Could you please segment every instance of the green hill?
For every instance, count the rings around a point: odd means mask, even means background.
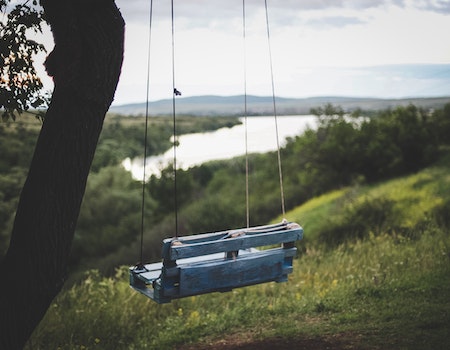
[[[217,293],[184,299],[160,306],[128,288],[127,267],[119,269],[114,277],[105,278],[94,272],[88,273],[83,281],[60,295],[31,339],[28,349],[267,349],[271,348],[286,349],[306,348],[311,349],[446,349],[450,341],[450,199],[450,160],[448,156],[438,163],[414,174],[367,186],[356,185],[316,197],[286,214],[287,218],[302,224],[305,230],[305,239],[299,245],[299,255],[288,283],[276,284],[272,283],[244,288],[221,294]]]

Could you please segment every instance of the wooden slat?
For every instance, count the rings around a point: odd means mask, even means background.
[[[284,254],[280,250],[279,252],[265,255],[256,255],[243,257],[242,259],[217,261],[206,264],[198,264],[190,266],[186,266],[180,269],[180,297],[230,289],[270,281],[282,275]]]
[[[165,243],[171,243],[174,241],[178,241],[185,244],[201,243],[202,242],[214,240],[224,239],[228,236],[241,232],[245,233],[249,235],[253,234],[257,234],[263,232],[276,231],[288,229],[292,225],[298,225],[294,223],[286,222],[282,222],[276,224],[257,226],[256,227],[244,228],[230,230],[215,232],[198,234],[189,236],[183,236],[176,238],[170,238],[162,240]]]
[[[292,230],[285,230],[265,233],[260,233],[252,235],[245,235],[234,238],[210,241],[206,241],[198,243],[179,245],[174,245],[169,248],[167,258],[171,260],[175,260],[192,257],[196,256],[221,252],[234,251],[255,247],[278,244],[297,241],[302,238],[302,229],[294,229]]]

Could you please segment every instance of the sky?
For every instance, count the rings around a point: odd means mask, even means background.
[[[272,94],[272,74],[275,94],[282,97],[344,96],[398,98],[409,97],[450,96],[450,0],[267,0],[270,41],[268,41],[264,0],[245,0],[245,42],[243,24],[243,0],[174,0],[174,24],[173,53],[170,1],[154,0],[150,35],[150,0],[115,0],[126,22],[124,65],[114,103],[116,105],[146,101],[147,72],[149,71],[149,101],[172,97],[172,81],[183,96],[212,95],[238,95],[244,93],[263,96]],[[148,64],[149,42],[150,46],[150,59]]]

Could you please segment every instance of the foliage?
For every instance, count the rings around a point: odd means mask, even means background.
[[[41,80],[38,76],[33,64],[34,61],[33,56],[39,53],[46,51],[43,45],[33,40],[27,38],[27,32],[42,33],[42,21],[43,13],[41,8],[37,6],[37,1],[33,1],[31,5],[29,0],[24,3],[15,5],[14,7],[8,6],[9,0],[0,0],[0,11],[8,14],[7,15],[6,21],[0,21],[0,58],[2,62],[2,67],[0,73],[0,109],[3,109],[2,115],[2,119],[6,120],[10,118],[15,119],[15,113],[21,113],[30,109],[46,106],[48,101],[46,97],[41,93],[43,86]]]
[[[21,123],[0,123],[0,148],[2,152],[2,155],[0,159],[0,173],[7,173],[11,168],[15,167],[28,168],[32,155],[32,149],[37,139],[40,127],[40,123],[29,116],[24,116]]]
[[[386,193],[364,199],[364,207],[359,203],[348,206],[365,183],[370,184],[414,171],[432,163],[439,156],[445,153],[445,141],[435,138],[436,123],[446,123],[439,109],[430,114],[420,111],[413,106],[399,108],[392,111],[383,111],[369,119],[354,116],[344,116],[338,107],[336,113],[333,106],[329,106],[325,109],[329,115],[321,115],[318,130],[309,129],[304,134],[290,140],[282,152],[282,161],[286,207],[291,208],[327,191],[351,186],[352,190],[346,196],[348,202],[340,204],[347,211],[336,221],[332,213],[341,215],[337,209],[331,209],[330,216],[323,220],[330,230],[321,229],[322,241],[333,246],[350,238],[352,232],[354,238],[367,236],[373,231],[379,232],[391,225],[392,221],[403,209],[398,202],[393,203],[391,192],[396,193],[398,186],[393,186]],[[211,162],[177,173],[178,233],[184,235],[246,226],[245,171],[245,158],[238,157],[230,160]],[[265,154],[252,154],[249,158],[249,212],[251,225],[265,224],[281,211],[280,187],[278,179],[277,155],[273,152]],[[149,195],[156,202],[152,217],[146,218],[145,241],[155,246],[144,248],[146,261],[157,261],[160,257],[160,241],[175,234],[169,222],[174,222],[174,189],[173,168],[163,169],[161,177],[152,176],[148,186]],[[137,236],[135,242],[128,247],[122,247],[116,252],[117,260],[111,255],[99,264],[109,272],[120,262],[126,262],[126,255],[135,257],[139,238]],[[426,203],[426,193],[411,185],[410,199],[415,192],[417,203]],[[405,220],[395,226],[399,231],[407,230],[415,223]],[[421,146],[409,150],[409,141],[411,137]],[[420,217],[420,211],[426,207],[417,206],[413,215],[407,218]],[[413,164],[404,161],[413,154],[418,161]],[[155,225],[162,220],[168,220],[162,229]],[[313,220],[312,227],[317,228],[317,220]],[[431,213],[434,203],[427,210]],[[418,133],[415,128],[424,128]],[[423,183],[429,183],[427,179],[422,179]],[[303,219],[308,220],[309,214]]]
[[[282,162],[286,202],[289,208],[302,203],[306,200],[330,190],[355,184],[376,182],[416,171],[436,161],[442,145],[446,142],[436,137],[436,123],[445,123],[446,117],[440,117],[442,112],[437,111],[431,115],[412,106],[398,108],[393,111],[385,111],[370,119],[362,118],[357,115],[346,116],[341,109],[329,105],[315,110],[318,115],[318,130],[309,129],[304,134],[291,139],[282,151]],[[279,188],[275,153],[269,153],[262,155],[253,155],[249,158],[250,214],[253,223],[265,223],[280,209]],[[221,168],[216,167],[221,163],[215,163],[215,170],[200,198],[197,193],[195,205],[201,213],[198,217],[192,213],[193,209],[189,209],[191,221],[198,220],[204,222],[205,213],[203,209],[209,207],[214,201],[209,196],[242,208],[245,200],[243,194],[245,187],[244,175],[245,171],[244,160],[237,158]],[[377,199],[380,210],[387,204],[381,199]],[[234,219],[227,216],[229,222],[238,222],[238,216]],[[202,198],[209,204],[201,205]],[[376,203],[366,203],[370,208]],[[201,165],[204,169],[210,165]]]
[[[0,123],[0,147],[2,154],[0,161],[0,256],[3,256],[8,246],[9,238],[20,193],[27,174],[27,169],[32,157],[31,151],[33,146],[36,141],[40,124],[37,120],[29,116],[23,116],[22,121],[28,121],[28,124],[20,124]]]
[[[358,184],[369,183],[417,170],[436,159],[448,141],[444,136],[437,136],[440,123],[445,130],[449,107],[427,114],[412,106],[383,112],[367,120],[356,116],[348,117],[338,108],[327,106],[316,111],[319,115],[318,130],[307,130],[305,134],[291,139],[282,151],[285,196],[287,208],[292,208],[308,199],[332,189],[353,185],[353,192],[358,189]],[[103,129],[81,211],[71,259],[73,267],[88,259],[92,261],[89,266],[103,266],[105,271],[111,271],[118,262],[126,262],[130,255],[135,257],[140,233],[140,185],[116,167],[127,155],[142,155],[144,144],[143,136],[144,118],[131,118],[109,115]],[[180,235],[212,231],[245,226],[245,161],[242,157],[231,160],[211,162],[190,169],[177,171],[177,197]],[[6,184],[13,183],[8,194],[1,194],[8,200],[1,206],[5,224],[0,227],[0,246],[3,251],[7,246],[9,231],[23,178],[13,174],[24,174],[31,158],[31,151],[40,125],[18,123],[2,125],[0,137],[3,151],[0,167]],[[381,231],[399,211],[398,204],[392,205],[391,195],[387,194],[365,199],[366,208],[346,206],[346,213],[337,222],[331,215],[327,222],[330,231],[321,230],[322,240],[332,244],[346,240],[351,231],[355,237],[365,237],[377,227]],[[249,204],[251,225],[264,224],[281,211],[276,153],[249,155]],[[153,246],[145,249],[147,260],[158,260],[160,255],[159,240],[175,233],[170,223],[159,229],[157,223],[163,220],[173,221],[174,197],[173,168],[163,169],[160,177],[153,176],[146,187],[147,203],[145,222],[145,240]],[[151,117],[150,121],[148,150],[149,155],[170,147],[171,118]],[[203,119],[182,117],[178,124],[180,131],[202,130],[196,127],[221,127],[237,119],[213,118],[213,125]],[[428,212],[446,221],[445,208]],[[105,259],[102,263],[93,261],[93,257]],[[409,225],[404,223],[397,228],[402,230]],[[342,240],[336,232],[340,227]],[[23,170],[12,170],[18,166]]]
[[[441,146],[447,142],[441,137],[437,137],[438,124],[445,124],[446,117],[440,117],[442,112],[435,112],[430,114],[411,105],[407,107],[399,107],[392,111],[383,111],[370,118],[361,118],[356,115],[344,116],[339,109],[335,110],[329,106],[323,109],[314,110],[318,115],[319,125],[317,130],[307,130],[304,135],[298,136],[289,142],[283,152],[283,157],[288,174],[295,174],[287,179],[305,188],[301,195],[308,198],[336,188],[362,182],[371,183],[416,171],[436,161]]]
[[[448,127],[448,107],[428,114],[412,106],[381,113],[369,119],[350,118],[330,106],[320,111],[318,128],[291,140],[282,151],[287,204],[292,208],[317,194],[327,193],[286,214],[287,218],[302,223],[307,234],[299,246],[300,257],[295,264],[295,271],[288,284],[253,286],[222,295],[208,295],[181,300],[161,307],[130,291],[126,281],[126,269],[119,269],[116,276],[103,277],[97,272],[91,272],[77,284],[73,285],[57,299],[28,346],[34,349],[45,348],[78,349],[83,348],[170,349],[186,343],[218,339],[225,332],[240,336],[242,323],[249,327],[254,337],[312,337],[316,334],[359,332],[366,343],[380,346],[388,333],[393,346],[421,349],[423,338],[436,349],[447,343],[450,308],[448,300],[449,219],[450,178],[448,174],[448,137],[439,131]],[[90,176],[73,246],[72,271],[90,266],[109,272],[120,263],[133,263],[139,248],[142,185],[117,165],[125,154],[142,149],[142,119],[112,118],[105,126],[94,170]],[[212,162],[178,173],[181,233],[193,233],[217,230],[245,225],[245,159],[237,158],[229,161]],[[2,157],[0,164],[0,218],[0,249],[5,249],[14,211],[39,128],[36,124],[4,124],[0,126]],[[173,233],[173,172],[170,167],[151,180],[146,192],[144,254],[152,260],[159,259],[160,240]],[[279,211],[279,190],[275,153],[250,156],[250,198],[252,223],[266,223]],[[167,140],[170,134],[170,120],[155,120],[150,129],[159,131],[151,137]],[[196,123],[187,121],[183,127],[187,130]],[[434,166],[421,170],[439,157]],[[353,343],[359,349],[362,343]]]
[[[132,179],[129,173],[119,166],[102,168],[98,173],[91,173],[87,186],[73,243],[72,254],[72,264],[79,263],[81,258],[85,259],[100,258],[115,250],[122,245],[126,245],[140,233],[140,224],[142,197],[141,185]],[[146,203],[144,215],[151,216],[154,209],[154,204],[150,198],[146,198]]]
[[[412,239],[417,237],[431,225],[436,225],[444,230],[448,230],[448,215],[445,209],[448,205],[447,194],[450,190],[450,178],[447,174],[449,162],[447,165],[434,166],[423,170],[415,174],[386,181],[373,188],[357,186],[351,187],[330,193],[314,199],[303,206],[298,208],[292,213],[293,217],[300,221],[309,233],[307,237],[316,243],[334,248],[338,245],[369,237],[387,233],[400,234]]]
[[[98,145],[81,210],[71,252],[71,270],[79,271],[80,266],[95,266],[99,258],[109,258],[112,253],[115,257],[109,266],[116,266],[117,261],[127,262],[129,254],[120,261],[117,250],[129,246],[140,234],[142,191],[141,183],[131,178],[131,174],[119,166],[122,160],[129,156],[142,156],[144,151],[144,118],[108,115]],[[17,122],[10,121],[0,124],[0,147],[2,151],[0,162],[0,198],[2,202],[0,209],[0,257],[4,254],[8,246],[11,229],[20,193],[32,155],[32,151],[42,123],[29,114],[24,114]],[[173,190],[172,173],[169,168],[162,172],[167,175],[166,185],[161,178],[154,186],[147,186],[145,213],[146,230],[173,210]],[[159,117],[152,117],[149,122],[147,152],[149,156],[165,151],[171,144],[170,139],[172,131],[171,118]],[[179,198],[181,206],[211,178],[211,170],[206,168],[194,171],[195,182],[181,170],[179,174],[179,184],[184,190],[180,192]],[[205,122],[206,118],[182,117],[180,123],[180,131],[203,131],[203,128],[218,128],[235,124],[238,120],[234,118],[212,118],[213,122]],[[157,238],[152,256],[159,254],[159,242],[163,233],[151,234]],[[192,186],[191,191],[185,191],[191,182]],[[133,252],[139,251],[133,247]]]
[[[360,239],[366,237],[370,234],[378,235],[383,233],[392,226],[395,220],[394,203],[392,200],[385,198],[366,198],[363,202],[356,205],[347,204],[340,220],[327,220],[328,226],[320,232],[320,241],[330,246],[334,247],[349,240]]]
[[[145,125],[143,120],[139,123],[132,123],[128,124],[116,118],[106,122],[103,128],[92,167],[92,171],[99,171],[102,167],[111,166],[119,164],[127,157],[132,158],[139,156],[143,156],[144,150],[144,127]],[[171,147],[170,140],[171,133],[169,120],[165,123],[151,123],[148,131],[147,154],[148,156],[162,153]]]
[[[190,197],[193,190],[193,182],[191,176],[186,176],[187,172],[177,168],[177,175],[176,173],[177,182],[176,186],[183,190],[178,191],[175,198],[175,184],[174,177],[175,177],[173,165],[171,165],[162,170],[160,176],[152,175],[149,181],[148,188],[150,195],[158,201],[158,205],[156,214],[157,216],[156,221],[166,215],[174,212],[177,206],[183,205]]]
[[[396,187],[390,201],[399,203],[398,222],[393,218],[393,226],[401,224],[413,212],[416,217],[411,229],[421,231],[419,235],[411,237],[389,227],[360,238],[355,237],[331,250],[321,248],[319,235],[307,231],[311,237],[300,257],[294,263],[294,271],[286,284],[267,284],[238,289],[228,293],[217,293],[183,299],[161,306],[128,289],[127,268],[118,269],[115,276],[105,278],[93,270],[79,283],[60,295],[31,340],[28,348],[39,349],[53,348],[70,349],[90,348],[107,349],[171,349],[206,344],[210,347],[233,338],[237,343],[263,339],[288,338],[295,343],[295,339],[342,338],[348,348],[375,349],[385,347],[415,349],[445,349],[449,341],[450,309],[448,298],[450,291],[450,236],[447,229],[442,229],[424,213],[418,215],[415,207],[420,206],[413,188],[418,189],[419,197],[426,199],[425,208],[441,207],[440,198],[448,198],[450,185],[447,166],[427,169],[417,174],[368,187],[336,192],[308,202],[287,215],[295,221],[307,213],[327,225],[326,218],[333,210],[336,218],[345,216],[348,210],[356,213],[370,205],[379,203],[369,198],[387,198],[385,193]],[[423,229],[422,221],[427,221],[428,225]],[[335,210],[340,206],[344,207],[340,213]]]
[[[145,148],[147,156],[162,154],[172,146],[171,137],[173,134],[173,128],[172,119],[165,117],[150,117],[148,121],[147,140],[144,139],[145,125],[145,118],[141,117],[128,117],[117,115],[109,115],[106,119],[100,138],[95,157],[92,167],[92,171],[97,171],[103,167],[120,164],[126,158],[143,157]],[[179,116],[177,123],[177,131],[178,135],[195,132],[205,131],[218,129],[222,127],[231,127],[239,122],[237,118],[229,117],[205,118],[207,117],[193,117]]]
[[[439,143],[449,145],[450,141],[449,135],[450,133],[450,103],[445,105],[442,109],[436,110],[431,116],[432,121],[434,126],[434,133]]]
[[[12,167],[7,174],[0,174],[0,256],[3,256],[7,249],[9,240],[9,234],[11,231],[14,218],[14,214],[18,203],[19,195],[23,185],[26,175],[25,169],[18,167]]]

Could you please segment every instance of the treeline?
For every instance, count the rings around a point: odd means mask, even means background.
[[[317,130],[309,130],[303,135],[289,142],[284,152],[288,174],[297,173],[296,183],[301,184],[305,193],[298,193],[303,197],[311,197],[326,191],[358,182],[370,183],[414,172],[434,162],[450,143],[450,103],[442,109],[430,112],[411,105],[381,112],[370,118],[362,118],[359,112],[347,117],[340,108],[328,106],[314,110],[318,118],[319,126]]]
[[[346,115],[342,109],[330,105],[313,110],[317,117],[318,128],[308,130],[303,134],[289,140],[287,144],[281,151],[282,165],[286,204],[288,208],[292,208],[311,198],[331,190],[358,183],[372,183],[414,172],[427,166],[437,160],[442,152],[448,151],[450,140],[450,104],[443,109],[432,112],[423,111],[412,105],[382,112],[370,118],[363,118],[360,113]],[[233,225],[243,224],[245,181],[245,160],[238,158],[227,162],[216,162],[205,164],[191,170],[190,199],[184,199],[189,205],[187,218],[191,218],[185,226],[197,230],[208,230],[220,228],[230,220]],[[249,160],[250,170],[250,212],[253,224],[263,224],[278,214],[281,206],[277,162],[277,156],[274,152],[261,155],[252,155]],[[234,219],[220,220],[229,216],[237,217]],[[199,211],[203,216],[194,216],[195,211]],[[157,183],[153,183],[153,188],[158,187]],[[237,211],[238,215],[230,215]]]
[[[130,178],[130,174],[118,166],[126,157],[143,156],[145,142],[147,146],[147,155],[154,155],[164,152],[172,146],[170,139],[173,133],[172,119],[165,117],[151,117],[148,121],[147,143],[144,138],[145,119],[141,117],[126,117],[118,115],[109,115],[106,119],[99,141],[92,167],[77,232],[75,236],[73,262],[78,262],[81,256],[101,256],[104,248],[108,253],[136,234],[134,212],[139,212],[140,195],[135,196],[140,190],[140,184]],[[5,254],[8,245],[15,213],[21,189],[24,183],[35,145],[42,123],[32,115],[25,114],[15,121],[0,122],[0,258]],[[177,121],[177,133],[181,134],[211,130],[223,127],[230,127],[241,122],[236,117],[223,117],[213,118],[180,116]]]
[[[329,105],[313,110],[317,117],[317,126],[294,138],[290,138],[281,152],[286,209],[291,209],[311,198],[330,190],[360,183],[368,184],[414,172],[434,162],[450,148],[450,103],[440,110],[426,111],[412,105],[384,111],[366,118],[363,113],[346,114],[341,108]],[[105,125],[89,180],[77,227],[71,258],[73,269],[98,268],[104,271],[111,271],[119,264],[133,264],[139,260],[141,227],[142,193],[141,183],[132,179],[130,174],[118,165],[125,157],[142,154],[142,120],[117,118]],[[177,171],[178,234],[182,235],[246,226],[245,171],[245,158],[238,157],[230,160],[210,162],[190,169]],[[0,136],[2,150],[1,169],[0,194],[1,200],[0,255],[5,251],[18,195],[26,173],[33,142],[23,141],[37,136],[37,131],[25,128],[14,132],[2,125]],[[173,170],[168,166],[159,177],[153,176],[145,188],[144,227],[144,260],[149,261],[159,260],[161,239],[175,235]],[[251,225],[265,224],[281,213],[281,199],[276,152],[264,154],[252,154],[249,158],[249,204]],[[155,120],[149,127],[149,154],[170,147],[171,119],[165,122]],[[198,131],[210,127],[208,118],[196,120],[204,126],[194,125],[194,117],[178,124],[186,132]],[[237,121],[223,119],[223,126],[230,126]],[[18,137],[19,133],[29,133]]]

